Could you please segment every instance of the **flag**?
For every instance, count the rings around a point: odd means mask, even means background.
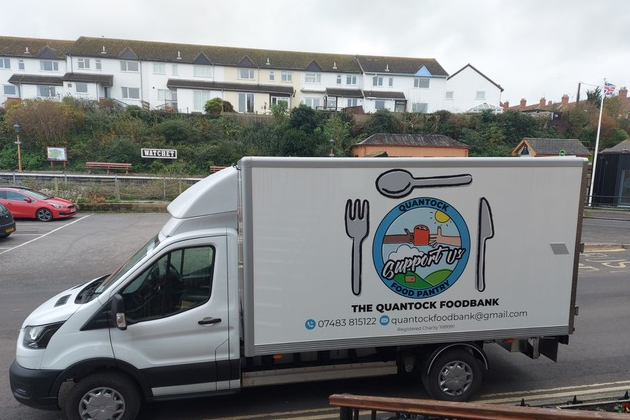
[[[604,92],[606,97],[610,97],[613,96],[615,91],[616,87],[615,85],[607,82],[605,82],[604,88]]]

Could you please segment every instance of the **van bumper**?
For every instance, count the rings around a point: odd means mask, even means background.
[[[14,360],[10,368],[10,384],[12,393],[16,400],[22,404],[35,408],[45,410],[60,410],[57,397],[57,393],[53,388],[55,382],[61,372],[56,370],[35,370],[23,368]]]

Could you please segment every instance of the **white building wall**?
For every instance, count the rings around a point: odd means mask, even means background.
[[[454,99],[445,99],[443,109],[455,113],[462,113],[484,103],[496,106],[500,106],[501,98],[501,90],[481,74],[470,67],[466,67],[447,81],[445,88],[445,92],[452,92]],[[484,92],[484,99],[477,99],[477,92]]]

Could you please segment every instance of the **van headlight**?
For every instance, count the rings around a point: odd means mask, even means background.
[[[63,324],[63,322],[37,326],[28,326],[24,328],[24,332],[23,345],[26,347],[36,349],[42,349],[46,347],[54,334]]]

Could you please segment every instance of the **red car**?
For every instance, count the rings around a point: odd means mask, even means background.
[[[76,205],[70,201],[57,197],[51,197],[38,191],[23,187],[0,187],[0,203],[9,209],[14,218],[34,218],[41,221],[50,221],[54,219],[58,219],[71,217],[76,214]]]

